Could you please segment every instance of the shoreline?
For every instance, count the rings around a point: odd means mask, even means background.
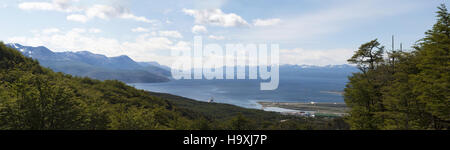
[[[252,100],[250,105],[240,105],[235,103],[231,103],[223,102],[219,100],[212,103],[227,104],[242,108],[262,110],[268,112],[275,112],[280,113],[286,115],[305,116],[309,117],[320,116],[330,116],[328,117],[342,116],[346,115],[346,109],[345,103],[337,103],[329,102],[317,103],[311,104],[313,103],[297,102],[272,102],[266,101]],[[194,100],[200,102],[209,103],[205,100],[201,100],[197,98],[192,98],[181,95],[158,91],[150,91],[152,90],[138,88],[139,89],[154,93],[159,93],[172,95]],[[127,83],[131,86],[137,88],[134,83]]]
[[[332,103],[328,102],[320,103],[312,102],[308,103],[302,102],[276,102],[258,101],[257,103],[262,106],[262,110],[265,110],[267,108],[280,108],[283,110],[290,110],[288,111],[283,111],[279,113],[290,115],[307,116],[315,117],[316,116],[321,116],[336,117],[343,116],[347,115],[348,108],[345,103]]]

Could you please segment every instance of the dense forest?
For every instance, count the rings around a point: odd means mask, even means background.
[[[186,129],[190,130],[205,129],[227,129],[238,130],[261,129],[349,129],[341,118],[305,118],[282,115],[278,113],[252,109],[248,109],[226,104],[211,103],[201,102],[172,95],[138,90],[119,81],[113,80],[100,81],[84,77],[77,77],[53,71],[47,68],[41,67],[38,61],[24,56],[17,50],[0,43],[0,129],[7,130],[50,130],[61,129],[75,130],[79,129],[96,130],[114,129],[127,130],[170,129]]]
[[[417,42],[411,51],[394,50],[389,52],[385,52],[385,48],[376,40],[363,44],[348,62],[357,65],[361,72],[349,77],[349,82],[345,89],[345,101],[351,109],[350,114],[347,119],[352,129],[404,129],[408,130],[419,129],[449,129],[450,123],[450,93],[449,89],[450,77],[450,57],[449,53],[450,47],[450,15],[445,5],[443,3],[438,9],[437,21],[434,25],[433,28],[425,33],[425,37]]]

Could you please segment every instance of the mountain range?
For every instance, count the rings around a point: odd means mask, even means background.
[[[102,80],[111,80],[113,79],[122,81],[128,83],[148,83],[169,81],[170,74],[170,70],[162,67],[158,63],[154,62],[138,63],[125,55],[114,57],[106,57],[105,55],[95,54],[88,51],[70,52],[54,52],[43,46],[36,47],[25,46],[15,43],[6,45],[19,51],[24,55],[38,60],[40,64],[57,72],[62,72],[76,76],[84,76]]]
[[[308,65],[299,65],[285,64],[279,66],[279,72],[280,78],[291,78],[296,76],[299,77],[316,77],[335,78],[339,78],[343,77],[345,78],[352,75],[352,73],[360,72],[359,71],[356,66],[346,64],[338,65],[328,65],[324,66]],[[247,67],[242,66],[238,66],[233,68],[235,69],[234,73],[235,79],[237,76],[237,70],[245,68],[245,78],[248,79],[249,77],[249,72],[250,68],[255,69],[258,71],[258,78],[259,76],[259,66],[252,67],[246,66]],[[202,68],[194,68],[190,70],[190,73],[193,74],[197,71],[202,71]],[[222,71],[226,74],[226,67],[221,67]],[[270,71],[270,66],[269,69]],[[225,79],[225,74],[224,77]]]
[[[303,65],[281,65],[279,71],[280,69],[280,77],[293,76],[314,77],[338,78],[342,77],[346,77],[351,76],[353,72],[354,73],[359,72],[359,71],[356,66],[345,64],[341,64],[343,65],[329,65],[325,66]]]

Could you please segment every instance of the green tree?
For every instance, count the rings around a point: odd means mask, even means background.
[[[235,117],[233,118],[229,121],[229,129],[234,130],[248,130],[255,129],[255,126],[253,121],[248,119],[245,117],[240,113]]]
[[[36,130],[49,129],[83,129],[86,123],[83,114],[83,108],[75,94],[71,89],[60,83],[48,83],[46,76],[28,74],[24,74],[19,80],[12,85],[10,90],[13,94],[3,104],[3,106],[0,110],[0,123],[5,127],[15,129],[32,129]]]
[[[450,122],[450,93],[449,89],[450,77],[450,57],[449,53],[450,47],[450,15],[445,5],[443,4],[438,8],[437,17],[438,19],[436,24],[434,24],[433,28],[425,33],[426,35],[416,47],[416,50],[418,62],[417,66],[420,71],[420,73],[414,75],[413,78],[414,83],[413,92],[421,102],[425,103],[425,110],[430,113],[432,118],[431,121],[430,128],[440,129],[448,127]]]
[[[349,60],[348,58],[348,62],[352,64],[356,64],[360,70],[364,73],[368,72],[370,70],[374,70],[379,63],[383,62],[383,60],[384,46],[380,46],[380,44],[376,39],[371,41],[360,46],[358,50],[355,53]]]
[[[384,107],[381,100],[382,95],[381,90],[382,85],[385,84],[381,75],[383,68],[383,60],[384,46],[380,46],[380,43],[375,39],[360,46],[353,56],[348,61],[349,63],[356,64],[363,73],[354,73],[352,77],[349,78],[349,82],[346,86],[345,93],[345,101],[351,108],[349,120],[350,123],[354,129],[378,129],[380,124],[384,121],[382,117],[374,117],[380,115],[380,112],[384,111]]]
[[[356,73],[349,77],[349,83],[346,85],[344,97],[347,104],[351,109],[347,120],[350,124],[352,129],[448,129],[450,122],[450,104],[449,87],[450,77],[449,72],[450,58],[449,54],[450,46],[450,16],[444,4],[438,7],[437,22],[432,29],[426,32],[426,36],[416,44],[414,52],[398,52],[389,54],[390,59],[386,60],[382,59],[383,47],[375,40],[362,45],[352,58],[348,60],[350,63],[357,64],[362,73]],[[378,48],[374,52],[373,48]]]

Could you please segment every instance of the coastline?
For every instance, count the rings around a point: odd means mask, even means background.
[[[310,104],[312,103],[298,102],[273,102],[261,100],[249,100],[248,104],[244,103],[240,104],[241,103],[231,103],[234,102],[238,102],[235,100],[231,100],[223,101],[219,96],[215,101],[209,104],[226,104],[247,109],[251,109],[260,110],[268,112],[273,112],[280,113],[286,115],[304,116],[308,117],[321,116],[330,116],[328,117],[342,116],[346,115],[346,109],[345,103],[341,103],[325,102]],[[163,90],[152,90],[147,88],[136,86],[140,83],[128,83],[128,85],[132,86],[139,89],[154,93],[160,93],[183,97],[194,100],[200,102],[209,103],[206,97],[210,98],[215,96],[208,95],[210,96],[203,96],[206,98],[202,98],[191,96],[166,92]],[[328,94],[338,94],[338,92],[331,92],[327,91]],[[325,91],[321,91],[322,94]]]
[[[258,104],[261,105],[263,110],[267,108],[271,109],[274,108],[280,108],[284,110],[290,110],[288,111],[284,111],[279,113],[290,115],[307,116],[315,117],[316,116],[321,116],[336,117],[343,116],[347,115],[348,108],[345,103],[326,103],[328,102],[320,103],[312,102],[308,103],[300,102],[275,102],[259,101]]]

